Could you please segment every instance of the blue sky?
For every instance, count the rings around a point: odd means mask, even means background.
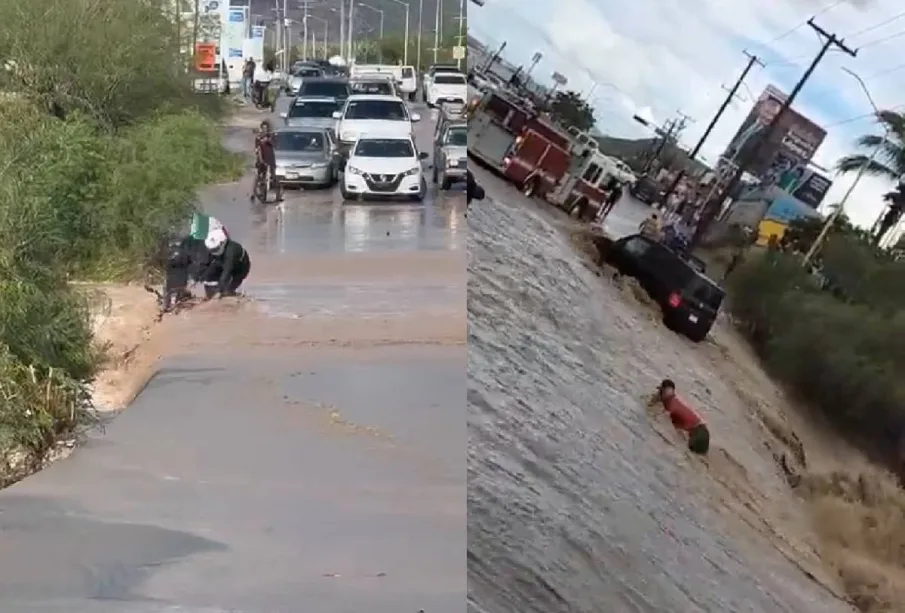
[[[722,86],[732,84],[745,65],[744,49],[760,56],[767,67],[754,69],[702,152],[705,159],[716,159],[751,107],[750,98],[758,96],[767,84],[773,84],[788,92],[821,47],[817,34],[803,23],[812,15],[820,26],[859,49],[856,59],[835,50],[827,55],[799,97],[794,108],[826,128],[829,135],[814,160],[829,169],[841,156],[853,152],[855,137],[876,130],[870,116],[872,105],[856,80],[842,70],[843,66],[861,75],[878,107],[905,111],[905,3],[900,0],[531,0],[487,0],[484,7],[468,4],[470,34],[493,46],[508,42],[504,56],[512,62],[528,64],[535,50],[545,55],[534,74],[542,81],[556,70],[569,78],[568,88],[588,92],[593,81],[599,84],[592,99],[601,131],[615,136],[644,137],[650,133],[630,118],[635,113],[649,114],[659,123],[681,111],[695,118],[683,137],[686,144],[696,141],[726,94]],[[846,209],[856,223],[870,225],[882,208],[881,197],[892,185],[876,179],[861,181]],[[852,177],[838,177],[826,202],[838,201],[851,182]]]

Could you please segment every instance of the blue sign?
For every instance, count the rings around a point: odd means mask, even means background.
[[[244,16],[244,11],[240,10],[231,10],[229,13],[228,19],[230,23],[243,23],[245,19]]]
[[[254,26],[252,29],[252,38],[263,38],[265,33],[265,26]]]
[[[229,48],[228,53],[228,57],[231,58],[242,58],[243,54],[242,49]]]

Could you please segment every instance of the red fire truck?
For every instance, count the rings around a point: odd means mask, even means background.
[[[560,129],[541,116],[527,103],[506,93],[490,92],[470,103],[468,111],[468,153],[500,173],[517,186],[528,196],[538,196],[570,212],[582,203],[588,211],[595,211],[602,203],[605,195],[601,188],[608,178],[607,165],[603,163],[603,156],[596,151],[596,141],[576,138]]]

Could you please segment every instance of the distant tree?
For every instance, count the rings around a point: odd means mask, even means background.
[[[572,126],[583,131],[589,131],[595,124],[594,110],[576,91],[557,91],[549,105],[550,113],[559,121],[568,126]]]
[[[873,231],[873,239],[875,244],[879,245],[892,228],[896,226],[905,212],[905,185],[900,184],[892,191],[884,194],[883,199],[887,206],[886,211]]]
[[[905,114],[887,110],[878,112],[877,120],[886,135],[868,134],[860,137],[856,142],[860,148],[873,152],[880,148],[872,160],[869,154],[854,154],[843,157],[837,164],[838,170],[843,173],[857,172],[866,165],[866,173],[875,176],[898,182],[905,173]],[[905,186],[899,184],[894,190],[884,195],[884,201],[887,205],[886,211],[872,231],[874,244],[879,245],[892,228],[899,222],[905,212]]]

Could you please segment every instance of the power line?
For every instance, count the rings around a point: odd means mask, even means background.
[[[901,30],[887,36],[881,38],[868,41],[868,42],[858,46],[859,50],[877,45],[882,44],[900,37],[905,36],[905,30]]]
[[[787,31],[784,32],[767,43],[765,44],[768,46],[786,38],[809,24],[810,20],[826,13],[843,4],[847,0],[835,0],[815,14],[811,18],[800,23]]]
[[[735,192],[744,173],[751,164],[756,161],[764,147],[769,144],[782,124],[794,101],[830,48],[839,48],[854,58],[858,52],[846,46],[844,40],[827,32],[815,23],[812,17],[807,23],[824,41],[820,50],[784,102],[766,129],[764,134],[755,141],[754,147],[738,160],[736,168],[727,184],[718,196],[705,203],[691,243],[693,247],[699,244],[705,233],[721,209],[723,203],[728,195]]]
[[[849,39],[877,30],[893,22],[905,17],[905,10],[884,20],[872,26],[867,27],[850,34],[846,37]]]

